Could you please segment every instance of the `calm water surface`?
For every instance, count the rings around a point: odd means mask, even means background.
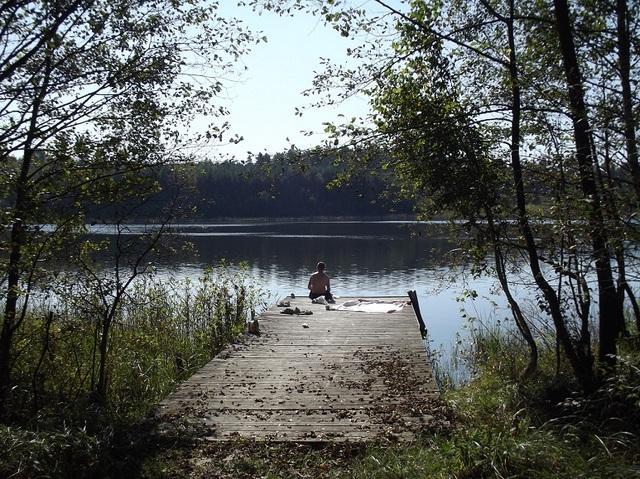
[[[308,278],[318,261],[325,261],[332,284],[332,291],[338,296],[405,296],[408,290],[417,290],[421,308],[428,330],[431,349],[447,352],[460,332],[464,341],[465,332],[461,309],[466,308],[469,313],[486,320],[493,311],[495,320],[509,316],[503,297],[493,291],[495,284],[490,278],[470,280],[456,274],[460,268],[452,267],[451,254],[459,245],[449,239],[446,225],[437,223],[421,224],[406,222],[375,221],[361,222],[297,222],[265,222],[183,225],[177,225],[174,232],[194,245],[193,253],[165,258],[158,266],[159,275],[173,275],[179,277],[197,277],[205,268],[214,267],[223,259],[230,263],[233,270],[241,263],[246,264],[249,277],[270,293],[270,302],[290,294],[306,295]],[[480,296],[475,300],[459,301],[465,289],[475,289]],[[143,227],[132,225],[131,234],[137,233]],[[93,233],[109,234],[109,230],[104,229]]]

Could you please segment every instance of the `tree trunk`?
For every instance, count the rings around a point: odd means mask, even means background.
[[[110,328],[112,320],[111,314],[107,314],[103,320],[103,324],[99,350],[99,368],[97,385],[95,391],[95,399],[98,404],[104,405],[107,401],[107,376],[106,367],[108,351],[108,343]]]
[[[7,281],[6,298],[2,329],[0,333],[0,420],[6,417],[7,396],[11,386],[11,365],[12,361],[11,352],[14,332],[20,324],[17,315],[17,305],[20,294],[21,265],[23,249],[27,241],[27,233],[25,228],[29,207],[29,175],[34,155],[33,145],[38,135],[38,127],[37,123],[41,107],[48,90],[52,64],[51,58],[48,54],[44,63],[44,75],[41,84],[33,101],[28,133],[26,138],[20,173],[15,182],[15,200],[13,208],[13,222],[10,237],[10,251],[7,269]]]
[[[604,152],[604,176],[601,168],[597,169],[597,176],[602,193],[610,226],[609,231],[615,231],[615,241],[612,246],[617,265],[617,277],[616,284],[619,307],[624,312],[624,302],[626,287],[626,260],[622,229],[620,227],[620,214],[614,196],[615,186],[612,173],[610,152],[611,148],[608,129],[605,129],[603,146]],[[617,336],[626,336],[627,334],[625,319],[623,316],[619,318],[620,322],[617,326]]]
[[[538,349],[534,338],[518,303],[511,293],[506,272],[504,258],[496,237],[495,230],[492,219],[488,219],[490,229],[492,229],[494,255],[496,266],[496,270],[497,276],[512,312],[514,320],[522,336],[525,340],[529,348],[529,356],[528,363],[523,374],[524,379],[532,376],[536,373],[538,365]]]
[[[631,173],[636,196],[637,205],[640,205],[640,170],[636,137],[636,124],[633,112],[633,100],[630,82],[630,42],[628,25],[629,25],[627,4],[626,0],[617,0],[616,4],[617,22],[617,36],[620,76],[622,90],[624,131],[627,154],[627,160]],[[618,288],[624,288],[631,302],[638,330],[640,330],[640,310],[633,293],[625,278]]]
[[[4,417],[7,395],[11,385],[11,352],[14,333],[17,327],[17,303],[20,296],[20,286],[22,251],[26,243],[25,218],[27,207],[27,183],[33,152],[30,147],[25,150],[22,162],[21,172],[17,181],[16,196],[14,207],[14,218],[10,238],[10,251],[8,267],[6,299],[2,331],[0,335],[0,418]]]
[[[640,307],[638,304],[637,300],[633,291],[628,283],[625,283],[625,289],[631,303],[634,313],[636,327],[636,331],[640,333]]]
[[[554,13],[567,86],[576,147],[576,155],[580,176],[580,186],[589,208],[588,220],[593,253],[595,260],[598,285],[599,311],[599,360],[602,365],[615,365],[617,328],[623,317],[623,312],[620,306],[612,272],[600,197],[596,184],[594,172],[595,162],[593,155],[594,150],[589,136],[590,128],[584,97],[583,85],[574,44],[568,4],[566,0],[554,0]]]
[[[640,206],[640,168],[638,158],[638,151],[635,133],[636,129],[635,120],[633,114],[633,101],[630,82],[630,44],[627,14],[627,4],[626,0],[616,0],[617,26],[617,38],[619,61],[620,76],[622,91],[624,131],[627,153],[627,160],[631,173],[636,196],[636,201]]]
[[[530,266],[535,282],[542,292],[549,307],[550,312],[558,338],[577,378],[584,389],[590,389],[593,382],[592,360],[590,354],[583,354],[575,348],[569,332],[565,323],[559,300],[555,291],[544,277],[541,269],[537,246],[528,219],[528,214],[526,210],[526,200],[520,155],[520,139],[521,97],[516,52],[514,28],[514,1],[510,0],[510,16],[507,23],[507,31],[510,50],[509,61],[509,70],[512,92],[511,162],[520,230],[524,238]]]

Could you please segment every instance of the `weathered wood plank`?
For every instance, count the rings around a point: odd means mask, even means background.
[[[312,304],[307,298],[289,299],[292,308],[313,311],[312,315],[286,315],[279,312],[282,308],[273,307],[260,316],[260,335],[228,348],[185,382],[159,406],[159,415],[167,417],[180,417],[199,421],[208,428],[210,440],[227,440],[238,436],[266,440],[293,441],[322,441],[366,440],[379,436],[391,435],[397,439],[411,439],[416,431],[429,426],[433,418],[428,401],[437,394],[437,387],[423,346],[417,321],[410,304],[395,313],[369,313],[329,310],[323,305]],[[406,298],[383,298],[390,301],[404,301]]]

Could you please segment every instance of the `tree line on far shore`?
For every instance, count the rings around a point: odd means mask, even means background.
[[[168,206],[174,203],[180,205],[173,215],[176,220],[205,220],[222,218],[293,217],[332,217],[345,216],[354,217],[396,215],[409,215],[413,213],[413,201],[400,201],[391,189],[390,179],[383,174],[365,174],[353,176],[348,183],[339,184],[335,180],[344,169],[335,154],[305,153],[293,151],[273,154],[258,154],[253,162],[227,161],[223,162],[203,161],[164,165],[150,173],[155,177],[159,187],[157,194],[143,202],[134,199],[130,202],[133,209],[130,219],[140,220],[163,218]],[[88,204],[88,217],[93,221],[111,222],[119,216],[114,210],[122,205],[108,204],[93,205]]]

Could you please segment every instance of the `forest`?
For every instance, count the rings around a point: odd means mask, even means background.
[[[160,168],[157,173],[160,190],[153,200],[140,207],[135,214],[152,219],[161,217],[162,209],[175,197],[180,197],[180,220],[199,221],[223,218],[271,218],[350,217],[379,217],[391,215],[412,215],[414,211],[410,200],[401,200],[389,189],[391,185],[384,175],[354,175],[347,184],[331,186],[331,182],[337,178],[343,169],[337,164],[336,155],[304,153],[294,153],[258,154],[255,161],[242,163],[229,161],[218,163],[202,161],[186,165],[170,165]],[[89,205],[88,218],[99,220],[98,215],[94,218]]]

